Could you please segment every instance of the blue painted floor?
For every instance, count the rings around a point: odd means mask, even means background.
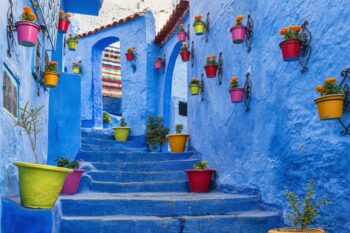
[[[198,159],[192,152],[178,154],[166,153],[150,153],[141,145],[136,142],[131,141],[120,143],[113,141],[113,137],[105,131],[83,131],[82,138],[83,146],[77,158],[83,160],[83,168],[87,170],[82,180],[79,193],[72,196],[64,196],[60,198],[60,205],[62,216],[59,232],[64,233],[84,233],[88,232],[99,233],[266,233],[268,229],[282,225],[281,210],[261,204],[259,195],[231,194],[214,191],[203,194],[194,194],[188,192],[187,178],[183,170],[191,168]]]

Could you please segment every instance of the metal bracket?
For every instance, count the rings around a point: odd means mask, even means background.
[[[245,42],[247,47],[247,52],[249,53],[251,51],[252,47],[253,31],[254,26],[254,22],[251,16],[252,15],[248,15],[246,29],[246,38]]]
[[[203,102],[204,100],[205,88],[204,75],[202,72],[200,83],[201,100]]]
[[[163,74],[165,74],[166,64],[166,56],[164,53],[162,62],[163,64]]]
[[[192,41],[191,48],[191,67],[194,67],[194,60],[195,52],[194,45],[194,41]]]
[[[301,66],[302,67],[301,72],[304,73],[308,71],[308,67],[307,66],[311,56],[312,52],[312,48],[310,44],[311,44],[312,39],[312,35],[308,28],[308,21],[306,21],[300,26],[302,27],[301,36],[301,42],[302,40],[300,55],[299,59],[299,63]]]
[[[218,65],[218,81],[220,86],[222,84],[223,70],[224,62],[222,56],[223,56],[223,52],[220,52],[219,56]]]
[[[347,81],[349,81],[350,79],[350,67],[346,67],[341,73],[342,81],[340,82],[340,86],[341,86],[345,95],[343,111],[346,112],[350,112],[350,87]],[[344,129],[341,133],[343,135],[350,135],[350,122],[347,126],[342,120],[343,119],[338,119],[338,120]]]
[[[187,43],[190,44],[190,24],[188,24],[187,38]]]
[[[251,89],[252,91],[252,83],[250,77],[251,75],[250,70],[250,66],[246,74],[246,79],[244,87],[245,91],[245,96],[244,101],[246,108],[246,112],[249,112],[250,108],[250,104],[252,95]]]
[[[207,16],[206,22],[205,33],[205,41],[208,42],[209,33],[210,29],[210,14],[208,11]]]
[[[10,5],[7,12],[7,45],[8,43],[7,53],[8,57],[11,57],[12,55],[11,50],[13,46],[14,40],[14,33],[12,32],[16,31],[16,29],[14,25],[13,12],[13,1],[11,0],[9,0],[9,5]]]

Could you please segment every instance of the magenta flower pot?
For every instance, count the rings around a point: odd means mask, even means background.
[[[155,63],[155,69],[162,69],[163,67],[163,62],[162,61],[158,61],[158,59]]]
[[[178,35],[178,40],[181,41],[186,41],[187,37],[187,33],[185,32],[179,32]]]
[[[233,43],[238,44],[240,44],[244,42],[246,35],[246,27],[242,25],[237,25],[233,27],[230,30],[232,34],[232,37]]]
[[[82,173],[86,172],[82,169],[73,169],[74,172],[69,174],[66,179],[63,187],[61,191],[61,194],[64,195],[69,195],[74,194],[77,192],[80,182]]]
[[[234,103],[239,103],[243,102],[245,94],[245,89],[243,88],[233,88],[235,89],[231,89],[230,92],[231,102]]]
[[[23,20],[24,21],[19,21],[15,23],[15,26],[17,31],[18,43],[23,46],[28,47],[34,47],[36,44],[38,39],[38,35],[40,30],[40,26],[34,22]]]

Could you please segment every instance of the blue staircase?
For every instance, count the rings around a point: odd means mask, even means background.
[[[231,194],[215,191],[203,194],[197,194],[189,193],[186,174],[182,171],[191,168],[198,160],[194,153],[190,152],[176,154],[168,153],[149,153],[141,143],[132,140],[125,143],[119,143],[114,141],[111,133],[100,131],[82,130],[82,147],[76,159],[84,160],[83,168],[87,170],[82,180],[79,193],[72,196],[61,196],[60,201],[61,217],[59,232],[66,233],[83,233],[87,232],[102,233],[266,233],[269,228],[282,226],[282,219],[280,209],[262,204],[258,195],[246,194]]]

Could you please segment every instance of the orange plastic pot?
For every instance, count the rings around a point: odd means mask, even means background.
[[[304,229],[298,228],[275,228],[277,229],[272,229],[267,232],[270,233],[327,233],[324,230],[316,228],[302,228]]]
[[[329,120],[341,118],[343,113],[343,106],[345,95],[343,94],[336,94],[332,95],[328,95],[315,99],[315,102],[317,105],[320,120]]]
[[[44,84],[46,87],[53,88],[57,86],[59,74],[58,72],[50,71],[45,71],[43,75],[44,77]]]
[[[185,150],[186,145],[188,137],[191,135],[187,134],[169,134],[171,135],[167,135],[167,138],[170,146],[171,152],[184,152]]]

